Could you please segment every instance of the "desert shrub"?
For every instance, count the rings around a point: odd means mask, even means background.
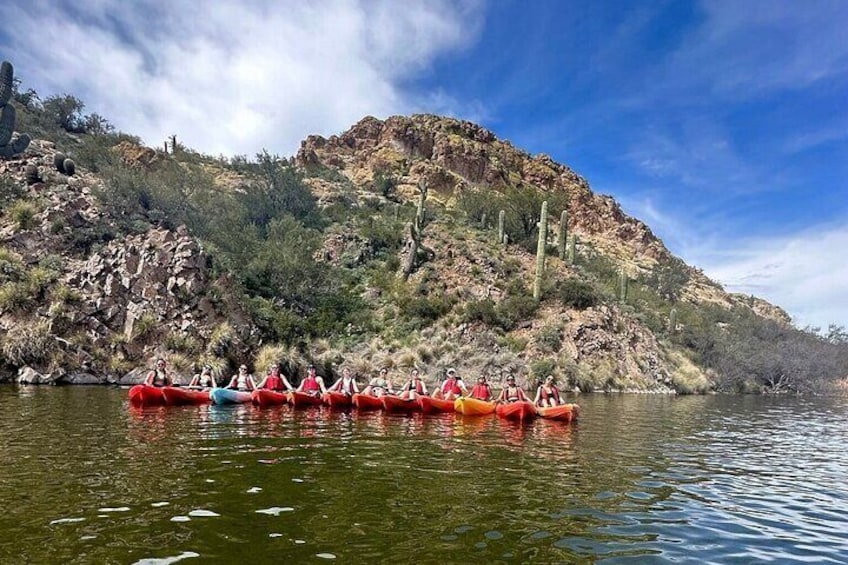
[[[20,324],[18,331],[12,332],[7,332],[2,339],[2,353],[7,362],[18,367],[43,363],[49,360],[56,347],[55,339],[50,333],[46,323],[34,323]]]
[[[7,205],[20,199],[26,194],[26,187],[20,183],[16,182],[10,178],[5,176],[0,178],[0,209],[4,209]]]
[[[547,375],[555,375],[557,367],[555,360],[546,358],[544,359],[538,359],[533,361],[530,366],[530,379],[532,386],[537,387]]]
[[[545,351],[551,353],[558,352],[562,346],[562,325],[547,325],[540,329],[536,336],[536,341],[540,348]]]
[[[683,289],[691,277],[689,269],[683,261],[677,258],[672,256],[658,263],[644,279],[644,284],[654,289],[661,298],[675,303],[680,297]]]
[[[37,213],[36,207],[32,203],[20,200],[17,200],[9,207],[8,212],[9,215],[17,225],[18,230],[28,230],[36,226],[36,222],[35,217]]]
[[[515,328],[519,322],[529,319],[536,311],[538,304],[531,296],[523,295],[512,295],[497,304],[489,298],[468,302],[463,313],[463,317],[466,322],[479,321],[487,325],[509,331]]]
[[[201,348],[199,341],[193,335],[182,332],[177,333],[171,332],[165,338],[164,343],[167,349],[176,352],[191,354],[197,354]]]
[[[594,306],[601,302],[601,297],[592,285],[577,279],[570,278],[563,280],[558,280],[550,291],[550,296],[558,300],[565,306],[581,310]]]
[[[159,325],[158,317],[154,314],[145,312],[134,321],[132,337],[134,341],[142,341],[153,335]]]

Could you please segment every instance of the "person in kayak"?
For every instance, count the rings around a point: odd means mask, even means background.
[[[548,375],[545,379],[544,383],[538,387],[534,401],[534,405],[541,407],[555,406],[563,403],[558,390],[555,385],[555,380],[552,375]]]
[[[270,368],[268,373],[256,386],[257,389],[266,389],[278,392],[286,392],[294,390],[294,388],[280,371],[278,363],[273,363]]]
[[[312,396],[319,396],[327,391],[322,377],[317,376],[315,366],[310,364],[307,369],[307,374],[296,389],[299,392],[303,392]]]
[[[425,384],[421,378],[418,369],[413,369],[411,373],[411,378],[403,387],[400,392],[400,397],[405,400],[414,400],[420,396],[424,396],[429,395]]]
[[[390,380],[388,378],[388,368],[382,368],[379,373],[379,376],[372,378],[368,385],[363,391],[364,394],[376,397],[380,397],[386,394],[394,394]]]
[[[438,391],[442,398],[448,400],[452,400],[462,395],[468,395],[468,390],[461,378],[458,377],[454,368],[449,368],[446,372],[446,378],[440,386]]]
[[[360,392],[355,379],[351,374],[349,367],[344,367],[342,371],[342,375],[328,390],[332,392],[340,392],[348,396],[352,396],[354,393],[358,393]]]
[[[509,375],[506,380],[506,384],[498,397],[498,402],[509,403],[527,400],[527,398],[523,390],[518,386],[516,384],[514,376]]]
[[[212,372],[212,368],[208,365],[204,365],[199,374],[195,374],[189,383],[189,387],[191,388],[212,389],[217,388],[217,384]]]
[[[477,380],[477,382],[471,390],[470,397],[476,399],[486,401],[491,401],[494,397],[491,387],[488,383],[486,377],[481,375]]]
[[[246,365],[242,364],[239,368],[239,372],[232,377],[226,388],[242,391],[251,391],[256,388],[256,384],[252,376],[248,373],[248,369]]]
[[[173,380],[166,366],[166,362],[164,358],[158,358],[155,365],[154,369],[149,372],[144,382],[147,385],[158,387],[173,386]]]

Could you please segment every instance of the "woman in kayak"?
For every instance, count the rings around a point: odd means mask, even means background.
[[[464,394],[467,395],[468,391],[461,378],[457,377],[455,368],[449,368],[446,372],[446,378],[439,388],[438,392],[440,393],[441,397],[447,400],[452,400]]]
[[[510,403],[522,400],[528,400],[523,390],[515,384],[515,376],[509,375],[506,380],[506,384],[500,394],[497,400],[504,403]]]
[[[342,375],[328,390],[332,392],[340,392],[348,396],[352,396],[355,393],[359,393],[359,390],[355,380],[351,375],[349,367],[345,367],[342,371]]]
[[[199,374],[195,374],[189,384],[189,387],[205,389],[212,389],[217,388],[217,384],[213,375],[212,372],[211,366],[205,364]]]
[[[388,368],[382,368],[379,373],[379,376],[372,378],[368,385],[363,391],[364,394],[376,397],[380,397],[386,394],[394,394],[391,383],[388,379]]]
[[[424,396],[428,395],[426,386],[422,380],[417,369],[413,369],[411,373],[411,378],[403,387],[400,392],[400,397],[405,400],[414,400],[420,396]]]
[[[548,375],[543,384],[538,387],[534,401],[535,406],[544,407],[555,406],[563,403],[558,390],[555,385],[555,381],[553,375]]]
[[[481,375],[472,389],[470,395],[471,398],[486,401],[491,401],[494,396],[491,388],[487,381],[486,377]]]
[[[252,375],[249,374],[246,365],[241,365],[237,374],[232,377],[226,388],[231,389],[235,389],[241,391],[251,391],[255,389],[256,385]]]
[[[158,387],[172,386],[173,382],[172,377],[166,367],[166,362],[164,358],[158,358],[155,365],[154,369],[149,372],[144,382],[147,385]]]
[[[299,392],[303,392],[312,396],[319,396],[327,391],[322,377],[316,375],[316,370],[314,365],[309,365],[307,371],[307,375],[300,383],[296,390]]]
[[[286,392],[294,390],[294,388],[289,382],[284,375],[280,373],[279,367],[279,363],[273,363],[270,368],[269,372],[256,386],[257,389],[266,389],[278,392]]]

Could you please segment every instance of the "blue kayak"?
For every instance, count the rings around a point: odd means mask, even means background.
[[[227,404],[250,403],[252,398],[250,392],[245,392],[222,388],[218,388],[212,390],[209,394],[213,403],[218,405]]]

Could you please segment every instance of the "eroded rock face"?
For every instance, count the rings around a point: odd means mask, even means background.
[[[302,143],[296,162],[302,167],[328,166],[340,169],[355,182],[368,182],[378,173],[394,175],[404,185],[414,187],[423,180],[431,190],[431,197],[447,201],[472,186],[501,190],[519,184],[533,186],[548,192],[565,191],[569,196],[570,230],[608,253],[636,259],[634,268],[647,268],[671,254],[645,224],[626,215],[612,198],[594,194],[586,181],[569,168],[554,161],[550,156],[543,154],[532,156],[495,137],[491,131],[470,122],[429,115],[415,115],[410,117],[394,116],[382,121],[372,117],[365,118],[340,135],[327,138],[311,135]]]
[[[193,318],[199,299],[199,291],[209,283],[205,268],[206,259],[197,242],[182,229],[177,232],[161,229],[154,229],[146,233],[111,242],[100,252],[91,256],[79,269],[67,278],[68,285],[81,290],[85,299],[84,314],[97,318],[104,325],[114,330],[120,328],[126,337],[132,337],[137,320],[145,314],[154,315],[161,324],[182,326]]]

